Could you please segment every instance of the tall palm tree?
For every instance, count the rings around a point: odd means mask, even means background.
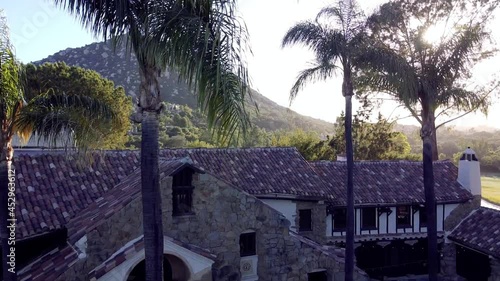
[[[294,100],[298,93],[308,82],[328,79],[335,75],[336,69],[343,72],[342,94],[345,99],[345,139],[347,162],[347,177],[346,181],[347,193],[347,222],[346,245],[345,280],[353,280],[354,262],[354,208],[353,175],[354,166],[353,157],[352,130],[352,98],[354,94],[353,81],[353,72],[356,67],[353,63],[353,59],[362,49],[364,24],[363,19],[363,14],[354,0],[339,0],[335,6],[326,7],[321,10],[314,21],[299,22],[288,31],[283,39],[282,46],[286,46],[294,44],[303,44],[315,53],[315,65],[301,72],[290,93],[290,101]]]
[[[219,138],[225,140],[249,126],[249,118],[245,108],[245,97],[247,93],[248,78],[243,56],[247,40],[246,29],[235,15],[235,0],[107,0],[99,1],[77,0],[54,0],[76,16],[96,33],[117,43],[125,41],[136,57],[140,70],[140,94],[138,102],[138,118],[142,123],[141,158],[141,175],[146,274],[146,281],[162,281],[163,235],[159,181],[158,158],[159,151],[158,140],[158,116],[162,108],[158,79],[162,71],[168,68],[179,74],[179,78],[196,90],[200,109],[207,114],[209,127],[213,128]]]
[[[15,227],[9,229],[7,225],[16,224],[10,219],[15,219],[15,170],[12,164],[14,151],[12,144],[13,139],[16,135],[27,141],[32,133],[36,133],[40,138],[53,142],[63,133],[72,137],[78,147],[88,147],[99,138],[101,132],[95,130],[97,122],[105,122],[112,121],[116,115],[109,106],[98,100],[84,96],[54,92],[36,95],[28,99],[23,90],[22,67],[16,61],[11,49],[4,16],[0,15],[0,28],[2,34],[0,40],[0,171],[0,227],[2,274],[3,280],[8,281],[16,280],[16,275],[9,262],[7,255],[11,253],[10,249],[15,246],[15,241],[9,240],[10,231],[15,231]]]
[[[496,1],[477,2],[474,6],[466,0],[457,0],[452,3],[437,0],[429,1],[396,0],[385,4],[367,20],[372,36],[372,43],[362,56],[358,57],[358,64],[363,65],[363,71],[357,79],[362,93],[385,93],[397,99],[421,125],[421,136],[423,143],[423,172],[426,209],[428,221],[428,268],[430,280],[437,280],[439,264],[436,217],[436,201],[434,187],[433,161],[438,160],[436,129],[450,121],[457,119],[453,118],[436,126],[436,117],[448,115],[450,110],[466,112],[459,117],[479,109],[487,110],[488,96],[497,91],[500,84],[497,80],[490,85],[481,85],[473,90],[466,86],[472,76],[471,69],[472,65],[490,56],[492,52],[484,42],[489,35],[485,28],[488,20],[500,2]],[[427,42],[425,36],[427,29],[443,23],[447,28],[443,30],[439,42]],[[444,110],[438,113],[438,109]]]

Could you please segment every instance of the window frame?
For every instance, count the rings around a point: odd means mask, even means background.
[[[364,207],[362,208],[361,209],[361,226],[360,224],[361,230],[374,230],[378,229],[377,220],[377,208],[375,207]],[[366,217],[370,217],[367,215],[371,215],[373,217],[371,218],[373,221],[373,225],[371,225],[365,226],[365,221]],[[365,214],[365,212],[369,212],[367,211],[373,212],[373,214]]]
[[[427,227],[428,220],[427,219],[427,215],[426,208],[424,207],[420,207],[419,210],[419,226],[422,227]],[[425,221],[426,222],[422,223],[422,217],[425,216]]]
[[[190,215],[194,214],[193,209],[193,196],[194,186],[192,186],[192,181],[195,171],[189,168],[185,168],[172,176],[172,216],[177,216]]]
[[[311,231],[313,230],[312,215],[312,209],[300,209],[299,212],[299,232]],[[304,226],[303,223],[306,223],[302,220],[305,219],[308,218],[308,226]],[[303,212],[308,213],[310,214],[305,216],[304,216]]]
[[[252,232],[247,232],[241,233],[239,239],[240,253],[240,257],[244,257],[253,256],[257,255],[257,241],[256,232],[250,231]],[[251,245],[250,247],[245,247],[248,246]]]
[[[412,214],[412,210],[410,205],[398,205],[400,206],[396,206],[396,227],[397,229],[410,228],[412,227],[412,219],[413,215]],[[408,212],[407,213],[408,219],[408,223],[400,223],[399,220],[399,214],[400,208],[407,208]]]
[[[347,209],[345,208],[337,208],[333,210],[332,218],[333,216],[333,225],[332,227],[334,232],[342,232],[347,230]],[[342,222],[343,220],[344,225],[342,226],[336,227],[339,215],[344,217],[343,218]],[[342,211],[343,213],[343,214],[341,213]]]

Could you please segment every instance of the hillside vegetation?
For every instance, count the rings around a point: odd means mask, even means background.
[[[259,93],[252,90],[253,101],[258,105],[259,113],[251,106],[253,128],[245,138],[241,136],[229,145],[243,147],[266,146],[297,146],[307,159],[336,159],[336,155],[344,153],[339,141],[343,134],[341,123],[334,124],[298,114],[290,109],[280,106]],[[165,71],[160,80],[162,98],[167,104],[167,110],[162,114],[160,122],[160,146],[165,147],[212,147],[220,145],[214,142],[206,126],[205,117],[196,110],[196,96],[170,72]],[[127,95],[137,98],[139,81],[138,69],[135,59],[122,48],[114,52],[108,43],[95,43],[83,47],[66,49],[35,63],[53,62],[62,61],[69,65],[73,65],[94,70],[114,82],[116,86],[123,86]],[[379,118],[379,124],[374,126],[364,123],[355,128],[353,133],[359,137],[355,146],[357,160],[376,159],[404,159],[417,160],[421,159],[422,143],[417,126],[398,125],[391,126]],[[440,159],[451,159],[456,162],[465,148],[470,147],[474,149],[481,162],[482,172],[500,173],[500,130],[494,131],[471,130],[466,132],[447,127],[438,129],[438,149]],[[140,140],[140,125],[134,125],[125,148],[137,148]],[[389,134],[390,130],[401,134]],[[381,147],[390,151],[382,152]]]
[[[128,54],[124,48],[118,48],[115,52],[109,43],[100,42],[91,44],[78,48],[70,48],[56,53],[42,60],[35,62],[35,64],[41,64],[45,62],[55,62],[62,61],[71,66],[78,66],[96,71],[104,77],[114,81],[115,85],[119,86],[123,86],[127,94],[135,99],[139,93],[139,76],[137,63],[132,54]],[[300,129],[313,131],[319,133],[332,132],[332,124],[328,122],[313,118],[301,115],[277,104],[256,91],[252,91],[253,100],[257,105],[259,110],[259,114],[255,113],[255,106],[250,106],[249,111],[253,113],[253,122],[257,127],[268,130],[289,130]],[[167,70],[162,75],[159,81],[161,90],[162,99],[166,102],[179,105],[185,105],[192,109],[197,108],[197,103],[195,94],[189,90],[185,84],[178,81],[177,76]]]

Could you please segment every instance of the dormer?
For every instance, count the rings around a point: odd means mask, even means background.
[[[459,183],[461,183],[463,187],[470,191],[472,195],[477,196],[481,196],[481,185],[480,164],[475,152],[469,147],[463,152],[463,153],[459,161],[458,170],[458,179]]]

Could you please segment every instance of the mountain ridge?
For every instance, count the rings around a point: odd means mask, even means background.
[[[94,70],[104,77],[113,81],[116,86],[123,86],[127,94],[135,99],[139,93],[139,83],[140,79],[137,62],[133,54],[126,52],[125,48],[121,47],[114,50],[110,43],[104,42],[98,42],[75,48],[68,48],[55,53],[41,60],[33,62],[35,64],[42,64],[48,62],[64,62],[68,65],[81,67]],[[252,113],[252,121],[256,126],[270,131],[279,130],[285,130],[302,129],[306,131],[312,131],[323,134],[333,131],[333,124],[326,121],[307,116],[302,115],[290,109],[280,105],[254,90],[251,90],[253,101],[257,104],[259,111],[258,115]],[[160,92],[162,96],[162,100],[173,104],[186,105],[192,108],[197,108],[196,95],[188,89],[187,85],[178,81],[173,73],[167,70],[161,76],[159,80],[160,84]],[[248,103],[250,111],[254,111],[251,103]]]

